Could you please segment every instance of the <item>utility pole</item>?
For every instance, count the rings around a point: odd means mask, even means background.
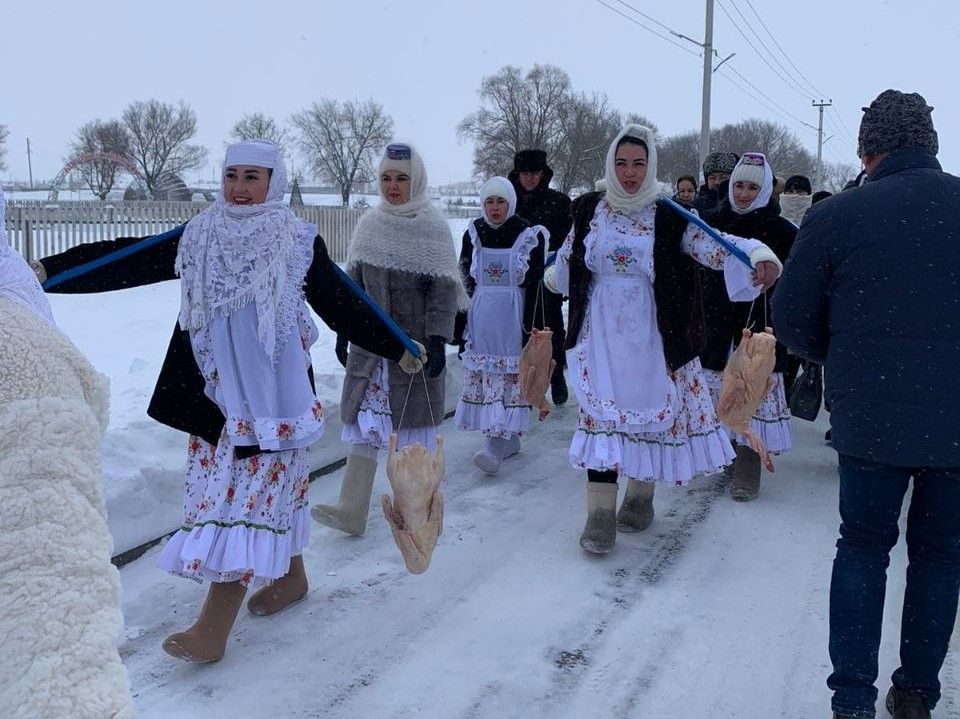
[[[814,187],[816,189],[822,187],[823,168],[822,161],[823,133],[823,116],[824,108],[832,106],[832,99],[828,99],[826,102],[821,98],[820,102],[812,101],[812,106],[819,108],[818,141],[817,161],[816,170],[816,175]]]
[[[30,139],[26,137],[27,153],[28,164],[29,180],[29,186],[31,190],[33,189],[32,166],[31,150],[30,143]]]
[[[710,151],[710,118],[712,67],[713,55],[713,28],[714,0],[706,0],[705,34],[703,48],[703,58],[704,62],[703,71],[702,110],[700,147],[700,166],[702,167],[705,160]]]

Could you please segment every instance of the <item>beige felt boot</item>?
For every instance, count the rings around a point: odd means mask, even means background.
[[[631,479],[628,482],[624,498],[617,516],[617,530],[627,533],[641,532],[648,528],[654,517],[653,498],[656,485],[652,482],[643,482]]]
[[[287,574],[254,593],[247,602],[248,611],[255,616],[269,616],[280,612],[292,605],[302,600],[306,597],[308,586],[302,555],[291,557],[289,570]]]
[[[585,551],[595,554],[607,554],[613,549],[616,539],[616,504],[618,487],[616,483],[598,482],[587,481],[587,487],[588,495],[586,523],[580,539],[580,545]]]
[[[174,657],[190,662],[207,663],[219,661],[224,655],[227,641],[246,593],[246,587],[238,581],[224,583],[218,582],[211,583],[208,593],[199,617],[192,627],[183,632],[172,634],[164,641],[162,647],[165,652]]]
[[[355,454],[351,454],[348,458],[344,477],[342,482],[339,501],[336,506],[320,504],[314,505],[311,510],[311,515],[318,523],[347,533],[353,536],[362,536],[365,532],[377,463],[375,458]]]

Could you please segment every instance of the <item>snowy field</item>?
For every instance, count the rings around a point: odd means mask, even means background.
[[[576,544],[585,514],[584,475],[569,468],[565,456],[577,413],[568,405],[529,432],[522,451],[494,479],[483,477],[470,461],[481,440],[447,425],[446,526],[427,574],[408,575],[378,507],[373,507],[367,536],[356,540],[316,525],[305,558],[312,589],[306,600],[273,619],[241,615],[224,660],[208,667],[183,664],[161,653],[163,637],[193,623],[205,590],[197,584],[163,574],[152,565],[159,547],[121,570],[126,631],[121,648],[141,716],[147,719],[211,717],[500,719],[507,717],[756,719],[829,717],[827,634],[828,582],[838,525],[836,456],[822,441],[827,421],[794,423],[796,450],[779,460],[776,476],[765,476],[760,499],[750,504],[733,503],[721,478],[705,478],[686,488],[657,488],[654,525],[639,535],[619,535],[616,550],[606,558],[587,557]],[[104,448],[104,477],[111,527],[119,552],[178,525],[185,437],[150,420],[144,413],[177,313],[179,290],[176,282],[118,293],[50,297],[60,324],[112,383],[112,417]],[[896,661],[906,553],[901,545],[892,558],[879,683],[882,699]],[[319,392],[330,417],[335,414],[342,372],[333,355],[333,335],[325,330],[313,352]],[[935,718],[960,717],[960,641],[957,636],[941,676],[944,696]],[[344,455],[335,421],[313,459],[318,465]],[[343,470],[313,482],[311,501],[333,501]],[[374,495],[388,488],[382,461]]]

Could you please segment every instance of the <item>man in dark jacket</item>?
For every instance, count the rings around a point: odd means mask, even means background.
[[[553,253],[559,250],[566,238],[572,224],[570,196],[549,187],[553,172],[547,163],[546,152],[536,149],[528,149],[515,153],[514,167],[508,176],[517,193],[516,215],[533,225],[543,225],[550,233],[548,252]],[[554,405],[563,405],[568,400],[568,391],[564,377],[566,358],[564,350],[565,334],[561,297],[545,290],[542,294],[546,324],[553,332],[553,353],[556,366],[551,382],[551,394]],[[536,318],[537,327],[544,323],[540,318]]]
[[[887,703],[896,719],[927,718],[940,697],[939,672],[946,654],[957,610],[960,579],[960,394],[956,387],[960,362],[960,292],[960,178],[942,172],[936,157],[939,142],[925,98],[888,89],[863,110],[858,150],[869,178],[861,188],[823,200],[807,212],[772,302],[780,341],[803,358],[824,364],[832,416],[832,442],[839,454],[841,524],[830,595],[830,653],[834,670],[828,680],[836,717],[874,717],[888,552],[898,540],[898,518],[911,478],[913,489],[907,524],[908,569],[901,628],[900,666],[893,675]]]
[[[721,201],[727,196],[725,184],[736,166],[740,158],[735,152],[712,152],[705,158],[702,169],[705,183],[700,189],[697,198],[692,205],[700,215],[708,212],[717,210]]]

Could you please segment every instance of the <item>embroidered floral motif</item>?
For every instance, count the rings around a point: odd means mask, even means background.
[[[500,284],[507,275],[507,269],[502,262],[498,261],[496,262],[492,262],[485,266],[483,270],[485,274],[493,284]]]
[[[606,257],[614,264],[616,272],[625,274],[629,266],[636,263],[637,259],[634,255],[634,251],[629,247],[621,245],[614,248]]]

